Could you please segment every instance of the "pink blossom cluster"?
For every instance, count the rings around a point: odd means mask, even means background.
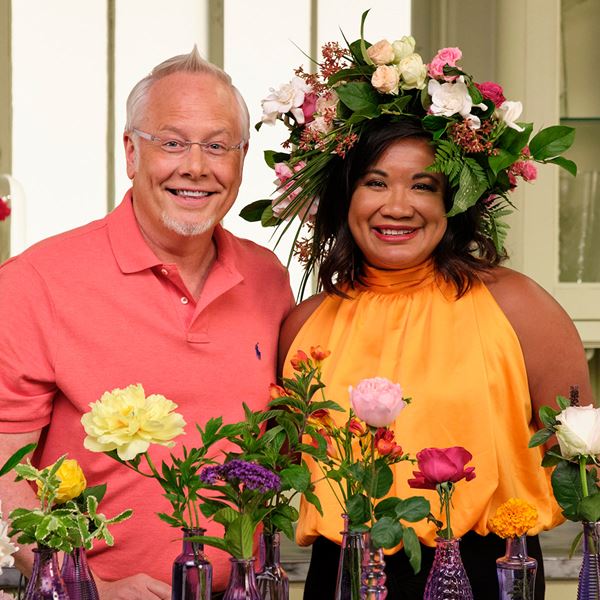
[[[456,62],[462,57],[462,53],[460,49],[456,47],[447,47],[439,50],[428,66],[428,72],[431,78],[449,81],[454,81],[457,76],[448,76],[444,75],[443,69],[445,65],[452,67],[456,67]]]
[[[294,165],[293,170],[285,163],[275,163],[275,171],[277,178],[274,183],[278,185],[278,189],[286,192],[292,188],[294,184],[293,175],[303,169],[306,165],[305,161],[300,161]],[[277,197],[273,202],[273,213],[277,218],[282,218],[287,208],[302,191],[302,187],[298,186],[282,198],[283,194]],[[307,208],[304,208],[298,213],[301,219],[305,218],[307,210],[309,217],[316,215],[317,206],[317,202],[311,202]],[[285,218],[293,218],[294,213]]]
[[[524,160],[515,161],[508,171],[508,176],[510,184],[513,189],[517,186],[517,177],[521,177],[525,182],[534,182],[537,178],[537,168],[529,158],[530,154],[529,148],[525,147],[522,152]]]

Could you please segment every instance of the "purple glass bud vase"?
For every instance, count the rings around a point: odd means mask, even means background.
[[[34,561],[32,575],[27,587],[25,594],[25,600],[70,600],[65,584],[61,576],[58,565],[57,551],[40,545],[38,548],[33,550],[34,554]]]
[[[193,528],[189,529],[182,529],[184,539],[181,554],[175,559],[172,569],[172,587],[171,600],[210,600],[212,584],[212,566],[205,556],[203,543],[185,539],[194,536],[203,536],[206,530],[201,528]]]
[[[280,532],[269,533],[263,531],[260,538],[259,555],[260,568],[256,575],[257,582],[257,586],[263,600],[289,600],[289,582],[288,577],[280,562]]]
[[[372,543],[370,533],[366,533],[364,536],[365,547],[363,553],[361,577],[362,582],[361,591],[361,600],[384,600],[387,596],[387,589],[385,584],[386,576],[384,571],[385,567],[385,562],[383,549],[375,547]]]
[[[222,600],[263,600],[257,587],[256,576],[254,569],[255,558],[245,559],[230,558],[231,568],[230,577],[227,588]]]
[[[506,554],[496,561],[499,586],[499,600],[534,600],[535,580],[537,569],[537,561],[527,555],[526,535],[516,537],[510,537],[506,539]]]
[[[98,600],[99,597],[96,585],[88,565],[85,548],[76,548],[70,553],[65,554],[62,566],[61,572],[70,600]]]
[[[436,547],[433,564],[426,583],[424,600],[474,600],[470,584],[460,556],[459,546],[460,538],[453,538],[449,540],[437,537],[436,542]]]
[[[344,524],[342,535],[342,539],[336,585],[336,590],[334,600],[360,600],[362,560],[364,545],[364,533],[349,530],[349,519],[348,515],[344,514],[342,516]]]
[[[583,522],[583,559],[578,582],[577,600],[600,600],[600,522]]]

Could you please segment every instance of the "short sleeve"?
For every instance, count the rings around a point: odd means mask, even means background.
[[[52,409],[52,401],[56,391],[53,354],[56,336],[56,319],[50,292],[41,276],[25,257],[19,256],[0,265],[0,433],[18,433],[39,430],[49,422]]]

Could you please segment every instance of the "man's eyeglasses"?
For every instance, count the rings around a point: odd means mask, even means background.
[[[133,128],[133,132],[142,138],[154,144],[167,153],[175,155],[182,155],[188,152],[192,145],[199,145],[203,152],[210,156],[217,157],[223,157],[232,151],[239,150],[243,147],[245,142],[243,141],[236,145],[228,146],[219,142],[197,142],[189,141],[173,138],[163,139],[149,133]]]

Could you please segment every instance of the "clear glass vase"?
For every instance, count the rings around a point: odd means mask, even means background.
[[[86,552],[84,548],[74,548],[72,552],[65,554],[61,570],[61,575],[65,584],[70,600],[99,600],[98,591],[93,577],[88,565]]]
[[[175,560],[172,567],[172,591],[171,596],[172,600],[210,600],[212,584],[212,566],[204,554],[204,547],[202,543],[191,541],[185,538],[204,535],[206,530],[201,528],[193,528],[189,529],[182,529],[183,538],[182,552]]]
[[[526,535],[506,538],[506,555],[496,560],[500,600],[534,600],[535,580],[537,569],[537,562],[534,558],[528,557]]]
[[[424,595],[424,600],[473,600],[472,590],[460,556],[459,546],[460,538],[453,538],[449,540],[437,537],[436,542],[436,547],[433,564],[426,583]]]
[[[288,577],[280,562],[280,532],[268,533],[263,531],[260,538],[259,553],[259,560],[260,568],[256,575],[257,582],[257,586],[263,600],[289,600],[289,582]]]
[[[600,522],[583,522],[583,559],[578,582],[577,600],[600,600]]]
[[[58,565],[57,551],[53,549],[41,546],[33,550],[34,558],[32,575],[25,592],[25,600],[69,600],[69,596],[64,582],[61,576]]]
[[[364,544],[364,533],[349,530],[349,518],[347,514],[342,515],[344,525],[342,533],[342,539],[336,584],[336,590],[334,600],[360,600],[361,586],[361,573]]]
[[[365,547],[363,553],[361,580],[362,584],[361,589],[361,600],[384,600],[387,596],[387,589],[385,584],[386,576],[384,571],[385,567],[385,562],[383,549],[374,547],[372,543],[370,533],[364,534],[364,541]]]
[[[254,569],[255,558],[243,559],[230,558],[231,568],[230,577],[227,588],[222,600],[263,600],[257,586],[256,575]]]

